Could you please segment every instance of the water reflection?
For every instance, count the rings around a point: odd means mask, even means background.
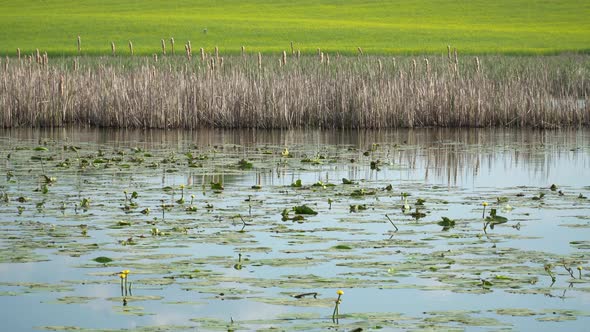
[[[26,140],[37,141],[52,140],[79,144],[88,143],[107,144],[116,148],[138,147],[144,149],[172,148],[182,153],[194,146],[211,148],[232,145],[246,157],[252,147],[277,147],[310,146],[319,152],[327,146],[351,146],[362,152],[377,144],[387,146],[386,161],[409,168],[406,179],[416,179],[439,185],[458,185],[470,187],[489,186],[515,186],[524,184],[545,185],[555,182],[565,186],[576,184],[578,177],[590,177],[590,130],[559,130],[553,131],[504,129],[402,129],[383,131],[351,130],[337,131],[309,130],[227,130],[205,129],[194,131],[172,130],[124,130],[68,128],[36,129],[0,129],[2,140]],[[272,183],[273,178],[288,175],[277,168],[276,172],[260,173],[259,177],[267,183]],[[362,169],[352,163],[347,169],[349,178],[357,178]],[[200,178],[192,177],[187,179],[190,184],[211,180],[203,178],[201,173]],[[269,160],[277,159],[269,155]]]

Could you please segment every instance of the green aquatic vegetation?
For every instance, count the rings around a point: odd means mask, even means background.
[[[545,264],[544,267],[545,272],[549,275],[552,281],[552,284],[555,283],[556,279],[556,277],[554,273],[552,271],[552,265],[550,264]]]
[[[410,214],[414,219],[418,220],[426,216],[426,214],[422,212],[416,207],[415,211]]]
[[[508,219],[505,217],[497,215],[497,210],[495,209],[490,209],[490,211],[489,216],[485,218],[484,229],[484,233],[489,225],[489,227],[493,230],[495,225],[503,224],[508,222]]]
[[[425,199],[420,198],[419,197],[416,201],[415,205],[418,206],[423,206],[426,201]]]
[[[353,191],[350,195],[352,197],[362,197],[368,195],[375,195],[376,193],[376,191],[372,190],[367,190],[363,188],[359,189],[357,189]]]
[[[365,204],[360,205],[358,204],[353,204],[355,205],[350,205],[349,211],[352,213],[355,212],[363,211],[368,209],[367,205]]]
[[[302,215],[317,215],[318,213],[310,207],[306,205],[301,205],[299,206],[295,206],[291,209],[297,214]]]
[[[443,231],[449,230],[450,228],[454,227],[456,223],[455,220],[453,220],[447,217],[442,217],[442,220],[437,223],[439,226],[443,226]]]
[[[302,183],[301,179],[297,179],[296,181],[291,184],[291,187],[297,188],[301,188],[302,187]]]
[[[184,191],[185,187],[184,185],[180,185],[181,192],[181,196],[177,201],[176,199],[176,203],[181,205],[184,204],[185,201],[184,196]]]
[[[540,193],[536,196],[534,196],[533,195],[532,200],[538,201],[543,199],[545,195],[545,193]]]
[[[238,168],[242,170],[248,170],[253,168],[253,164],[245,159],[241,159],[238,163]]]
[[[342,178],[342,184],[347,185],[352,185],[356,184],[355,182],[346,178]]]
[[[94,261],[101,264],[105,264],[105,265],[113,261],[111,258],[104,256],[100,256],[93,259],[93,261]]]
[[[381,161],[379,160],[375,160],[377,161],[371,161],[370,164],[370,169],[373,170],[380,171]]]
[[[90,205],[90,198],[83,198],[80,202],[80,208],[84,209],[85,210],[89,209]]]
[[[224,187],[221,181],[217,182],[211,182],[211,189],[214,190],[224,190]]]

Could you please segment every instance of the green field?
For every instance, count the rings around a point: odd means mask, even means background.
[[[80,0],[12,1],[0,0],[0,55],[15,55],[17,47],[27,53],[37,48],[52,55],[76,53],[76,37],[81,34],[83,54],[109,54],[111,41],[115,42],[119,54],[128,54],[127,42],[132,39],[136,53],[149,54],[160,51],[160,40],[175,37],[177,50],[184,49],[184,43],[190,39],[194,50],[204,46],[208,51],[218,45],[221,52],[238,53],[241,46],[245,45],[248,51],[276,52],[289,49],[289,42],[294,40],[296,49],[309,53],[319,48],[328,52],[355,53],[357,46],[372,54],[407,53],[445,53],[448,44],[458,48],[461,53],[552,53],[572,51],[590,52],[590,1],[560,1],[491,0],[451,1],[426,0],[410,1],[360,0],[306,0],[302,1],[268,0],[241,1],[237,0],[214,1],[210,0]]]

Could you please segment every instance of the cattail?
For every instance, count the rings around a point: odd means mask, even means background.
[[[129,40],[129,45],[130,55],[132,56],[134,55],[133,44],[131,40]]]
[[[242,57],[245,57],[245,46],[241,46],[241,53]]]
[[[155,52],[153,55],[154,62],[158,62],[158,56]]]
[[[64,96],[64,76],[62,75],[60,75],[59,86],[58,84],[59,92],[60,96]]]
[[[77,40],[77,46],[78,54],[81,54],[81,39],[80,35],[78,35]]]
[[[218,63],[219,60],[219,50],[217,46],[216,46],[214,51],[215,53],[215,58]]]
[[[190,40],[187,42],[188,50],[189,53],[192,57],[192,46]]]
[[[475,57],[476,71],[478,74],[480,71],[480,62],[478,57]]]
[[[205,60],[205,55],[204,48],[200,48],[200,57],[202,62],[206,61]]]
[[[322,52],[320,52],[320,63],[324,63],[324,53]]]
[[[451,46],[449,45],[447,45],[447,52],[448,60],[451,61]]]
[[[47,52],[44,52],[43,57],[43,65],[47,66],[48,64],[48,56]]]
[[[192,57],[190,49],[190,45],[189,44],[185,44],[185,49],[186,55],[188,60],[191,60]]]
[[[458,49],[454,48],[454,58],[455,64],[458,64],[458,55],[457,50]]]
[[[260,52],[258,52],[258,67],[260,71],[262,68],[262,56]]]
[[[115,56],[116,54],[116,47],[114,42],[111,42],[111,46],[112,56]]]
[[[378,59],[378,62],[379,72],[382,72],[383,70],[382,62],[381,59]]]
[[[172,36],[170,39],[171,49],[172,56],[173,55],[175,55],[174,43],[174,39]]]
[[[210,61],[210,70],[213,72],[215,69],[215,58],[211,58]]]
[[[282,54],[282,64],[285,65],[286,65],[287,58],[287,54],[286,51],[283,51]]]
[[[21,52],[20,48],[17,48],[17,56],[20,61],[21,59]]]
[[[295,54],[293,41],[290,42],[291,51],[291,55],[294,55]]]
[[[361,47],[357,47],[358,52],[361,57],[363,55],[363,51]]]
[[[166,55],[166,47],[165,40],[163,39],[161,39],[162,55]]]

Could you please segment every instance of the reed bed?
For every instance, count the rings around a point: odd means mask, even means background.
[[[405,127],[532,127],[539,128],[578,127],[590,125],[590,55],[464,57],[449,53],[438,56],[377,57],[364,55],[361,49],[356,57],[344,57],[319,51],[317,55],[301,55],[293,50],[272,56],[256,54],[225,56],[216,51],[193,57],[188,45],[186,54],[164,55],[166,45],[163,40],[161,55],[152,57],[128,56],[48,58],[44,55],[3,58],[0,63],[0,125],[4,127],[57,127],[74,125],[96,127],[139,128],[382,128]]]

